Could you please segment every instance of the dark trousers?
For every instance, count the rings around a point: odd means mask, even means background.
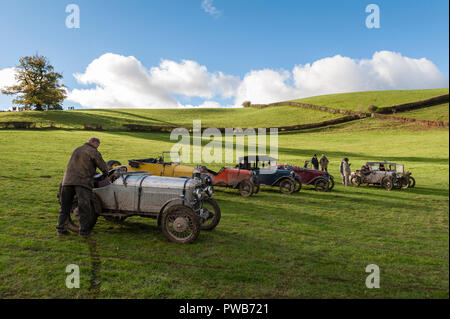
[[[327,167],[322,167],[321,170],[327,172],[328,172],[327,169]]]
[[[89,234],[92,228],[92,214],[91,203],[92,191],[87,188],[80,186],[63,186],[61,189],[61,207],[58,219],[58,225],[57,227],[58,231],[64,231],[70,215],[72,208],[75,194],[77,197],[79,217],[80,230],[80,234],[84,235]]]

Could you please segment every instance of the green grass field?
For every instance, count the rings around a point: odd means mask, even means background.
[[[62,111],[38,112],[33,111],[23,112],[0,112],[0,121],[27,121],[48,123],[53,121],[57,127],[81,129],[84,123],[97,123],[102,124],[104,129],[124,131],[123,124],[132,124],[183,126],[192,127],[193,120],[202,119],[202,127],[259,127],[282,126],[319,122],[339,117],[339,115],[319,111],[287,106],[276,108],[254,109],[256,108],[216,109],[116,109]]]
[[[449,121],[449,103],[445,103],[447,104],[443,104],[425,108],[420,109],[408,112],[403,112],[396,114],[397,116],[413,118],[430,120],[434,120]]]
[[[398,126],[388,121],[366,119],[359,121],[293,134],[279,134],[279,157],[281,162],[301,164],[315,153],[326,153],[331,161],[331,172],[339,181],[338,164],[345,155],[349,157],[353,169],[359,168],[366,160],[390,160],[404,163],[418,181],[415,189],[386,191],[377,187],[343,188],[338,181],[334,191],[322,194],[306,187],[299,193],[287,196],[267,187],[250,199],[241,198],[235,190],[215,190],[222,212],[222,220],[214,231],[201,233],[197,241],[190,245],[177,245],[168,242],[157,227],[155,221],[137,217],[129,218],[122,224],[115,224],[100,218],[95,228],[96,234],[88,241],[73,234],[66,238],[56,237],[57,207],[56,192],[72,150],[94,134],[102,140],[100,151],[106,160],[150,157],[170,148],[174,142],[169,140],[169,134],[68,131],[62,130],[34,131],[0,130],[0,298],[321,298],[449,298],[449,129],[425,129],[409,124]],[[65,286],[67,264],[78,264],[81,269],[81,288],[69,290]],[[380,289],[367,289],[365,268],[369,263],[380,266]],[[189,121],[184,118],[170,118],[166,113],[154,110],[148,117],[175,121]],[[236,110],[200,110],[206,112],[233,114]],[[69,112],[75,114],[115,113],[103,111]],[[261,124],[274,122],[274,118],[261,119]],[[242,119],[236,117],[231,125],[238,126]]]
[[[326,106],[338,109],[342,109],[358,111],[367,111],[368,105],[374,105],[378,107],[383,107],[417,101],[449,93],[449,89],[410,90],[375,91],[363,92],[348,93],[317,96],[309,98],[299,99],[293,101]]]

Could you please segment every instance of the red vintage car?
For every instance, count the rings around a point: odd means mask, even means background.
[[[201,174],[205,174],[211,176],[213,180],[212,186],[225,187],[231,187],[235,189],[239,189],[241,196],[245,197],[249,197],[256,193],[257,180],[254,172],[247,170],[228,167],[223,167],[217,172],[211,170],[204,166],[199,166],[197,167]]]
[[[300,176],[302,184],[307,185],[313,185],[316,191],[328,191],[333,189],[334,185],[334,177],[327,172],[319,170],[304,168],[298,166],[286,164],[278,164],[279,169],[280,168],[288,169],[292,170]]]

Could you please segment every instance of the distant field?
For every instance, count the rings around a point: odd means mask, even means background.
[[[421,119],[434,120],[449,121],[449,103],[434,106],[420,109],[408,112],[397,113],[396,116],[406,117],[413,118]]]
[[[261,109],[249,108],[188,109],[99,109],[63,111],[37,112],[33,111],[25,112],[0,112],[0,121],[30,121],[40,123],[47,126],[50,122],[54,122],[57,127],[81,129],[85,123],[93,123],[102,124],[105,130],[123,130],[123,124],[168,125],[192,126],[192,120],[202,120],[202,126],[217,127],[262,127],[285,126],[319,122],[336,118],[340,115],[319,111],[289,106],[280,107],[270,107]],[[301,102],[322,105],[336,108],[366,111],[368,105],[373,104],[379,107],[415,101],[448,93],[449,89],[436,89],[434,90],[390,91],[379,91],[329,95],[297,100]]]
[[[293,101],[319,105],[342,109],[358,111],[367,111],[368,105],[374,105],[378,107],[383,107],[417,101],[449,93],[449,88],[445,89],[413,90],[374,91],[350,93],[326,95],[295,100]]]
[[[338,179],[335,190],[325,193],[316,192],[309,187],[291,196],[280,194],[276,189],[264,188],[256,196],[247,199],[239,196],[236,190],[215,190],[222,213],[222,219],[215,231],[202,233],[193,245],[177,245],[168,242],[152,220],[132,216],[120,225],[99,218],[91,241],[86,241],[73,234],[66,238],[57,238],[55,229],[58,210],[56,192],[72,150],[91,136],[92,132],[56,130],[50,131],[0,131],[0,298],[449,298],[449,129],[427,129],[407,124],[394,124],[372,118],[299,133],[280,133],[279,138],[279,157],[282,162],[301,164],[315,153],[326,153],[330,161],[330,172]],[[339,180],[338,163],[345,156],[349,157],[353,169],[357,169],[367,160],[390,160],[405,164],[418,181],[415,189],[386,191],[377,187],[342,187]],[[98,137],[103,141],[100,150],[105,159],[125,160],[156,155],[174,145],[166,133],[140,133],[99,132]],[[381,272],[381,289],[367,289],[365,266],[377,263]],[[81,289],[67,289],[65,267],[69,264],[80,265]]]
[[[60,111],[38,112],[34,111],[22,112],[0,112],[0,121],[11,121],[54,122],[57,127],[72,128],[82,128],[84,123],[98,123],[103,124],[103,128],[109,130],[123,130],[122,124],[171,125],[192,126],[193,120],[202,120],[202,126],[219,127],[260,127],[283,126],[319,122],[336,118],[340,116],[325,112],[294,107],[286,106],[285,107],[258,109],[253,108],[225,109],[113,109],[91,110]]]

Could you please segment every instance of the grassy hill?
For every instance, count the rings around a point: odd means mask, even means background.
[[[102,123],[105,130],[123,130],[122,124],[168,125],[173,126],[192,126],[193,120],[202,120],[202,127],[259,127],[282,126],[319,122],[339,117],[339,115],[332,114],[325,112],[305,109],[296,107],[284,106],[285,107],[258,109],[253,108],[225,109],[113,109],[91,110],[60,111],[38,112],[34,111],[20,112],[6,112],[0,113],[0,121],[11,121],[54,122],[57,127],[72,128],[82,128],[84,123]]]
[[[413,118],[430,120],[434,120],[449,121],[449,103],[445,103],[447,104],[443,104],[425,108],[407,112],[398,113],[398,116],[405,117]]]
[[[367,111],[368,105],[374,105],[378,107],[383,107],[422,100],[449,93],[449,88],[444,89],[411,90],[372,91],[349,93],[325,95],[295,100],[292,101],[331,107],[333,108],[357,111]]]
[[[336,118],[340,115],[319,111],[289,106],[271,107],[260,109],[255,108],[215,109],[97,109],[84,110],[39,112],[34,111],[22,112],[0,112],[0,121],[28,121],[46,124],[54,122],[57,127],[81,129],[85,123],[95,123],[102,124],[105,130],[123,130],[122,124],[172,125],[192,126],[192,121],[202,119],[202,126],[219,127],[259,127],[282,126],[319,122]],[[358,110],[366,110],[368,105],[373,104],[380,107],[403,103],[410,102],[448,93],[449,89],[437,89],[433,90],[381,91],[326,95],[297,100],[302,102],[328,106],[336,108]],[[432,119],[438,119],[433,117],[434,112],[430,111],[428,116]],[[442,113],[436,113],[441,119]]]

